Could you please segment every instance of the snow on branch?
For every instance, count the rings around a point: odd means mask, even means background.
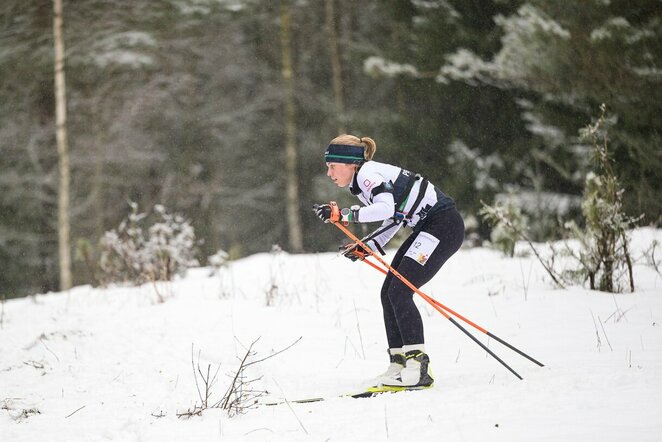
[[[371,56],[364,60],[363,71],[368,75],[375,77],[389,77],[389,78],[401,76],[419,77],[420,75],[419,71],[411,64],[404,64],[398,63],[376,56]]]

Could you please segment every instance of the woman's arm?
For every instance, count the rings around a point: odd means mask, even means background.
[[[358,210],[358,222],[363,223],[381,221],[388,219],[394,216],[395,212],[395,204],[393,194],[389,192],[384,192],[374,196],[373,203]]]

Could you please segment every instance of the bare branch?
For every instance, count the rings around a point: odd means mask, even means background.
[[[250,366],[271,358],[289,349],[303,338],[299,337],[296,341],[284,348],[264,358],[252,360],[257,354],[253,349],[259,338],[253,341],[247,348],[237,340],[246,351],[243,357],[239,359],[239,367],[231,377],[231,381],[222,398],[212,404],[213,388],[217,381],[220,365],[212,375],[210,363],[204,371],[199,364],[200,351],[198,355],[197,368],[193,356],[193,346],[191,360],[194,377],[200,403],[196,403],[185,412],[177,413],[177,417],[190,417],[201,414],[205,410],[211,408],[219,408],[226,411],[230,417],[244,413],[258,404],[258,399],[268,393],[267,391],[252,387],[263,378],[250,378],[246,376],[246,368]]]

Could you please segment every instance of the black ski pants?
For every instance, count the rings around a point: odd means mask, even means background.
[[[400,247],[392,261],[391,266],[418,288],[430,281],[443,265],[460,247],[464,238],[464,223],[461,216],[454,206],[442,211],[429,214],[422,222],[422,227],[414,231]],[[422,319],[413,299],[414,292],[389,271],[381,289],[381,300],[383,308],[384,320],[389,348],[399,348],[405,345],[424,344],[424,335]],[[430,235],[439,241],[435,248],[421,259],[415,259],[412,252],[407,253],[411,247],[415,247],[420,241],[425,240],[430,244]],[[424,264],[419,263],[427,257]],[[418,238],[423,233],[424,238]]]

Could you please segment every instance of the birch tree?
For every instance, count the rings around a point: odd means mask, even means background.
[[[55,85],[56,123],[56,136],[59,168],[58,197],[58,238],[60,281],[60,290],[66,290],[72,287],[70,235],[70,219],[69,215],[70,197],[70,173],[68,141],[66,123],[66,96],[64,62],[63,13],[62,0],[54,0],[54,19],[53,24],[55,64],[54,62]]]
[[[330,61],[332,72],[332,81],[338,128],[338,134],[346,133],[346,129],[344,119],[345,108],[343,94],[342,67],[336,29],[335,4],[335,0],[325,0],[325,19],[328,38],[330,57]]]
[[[296,138],[297,132],[293,64],[291,42],[291,14],[288,2],[283,1],[280,8],[280,31],[282,63],[281,72],[284,90],[284,100],[286,172],[286,209],[288,228],[288,239],[290,249],[295,252],[303,251],[303,243],[299,205],[299,190],[297,168],[297,153]]]

